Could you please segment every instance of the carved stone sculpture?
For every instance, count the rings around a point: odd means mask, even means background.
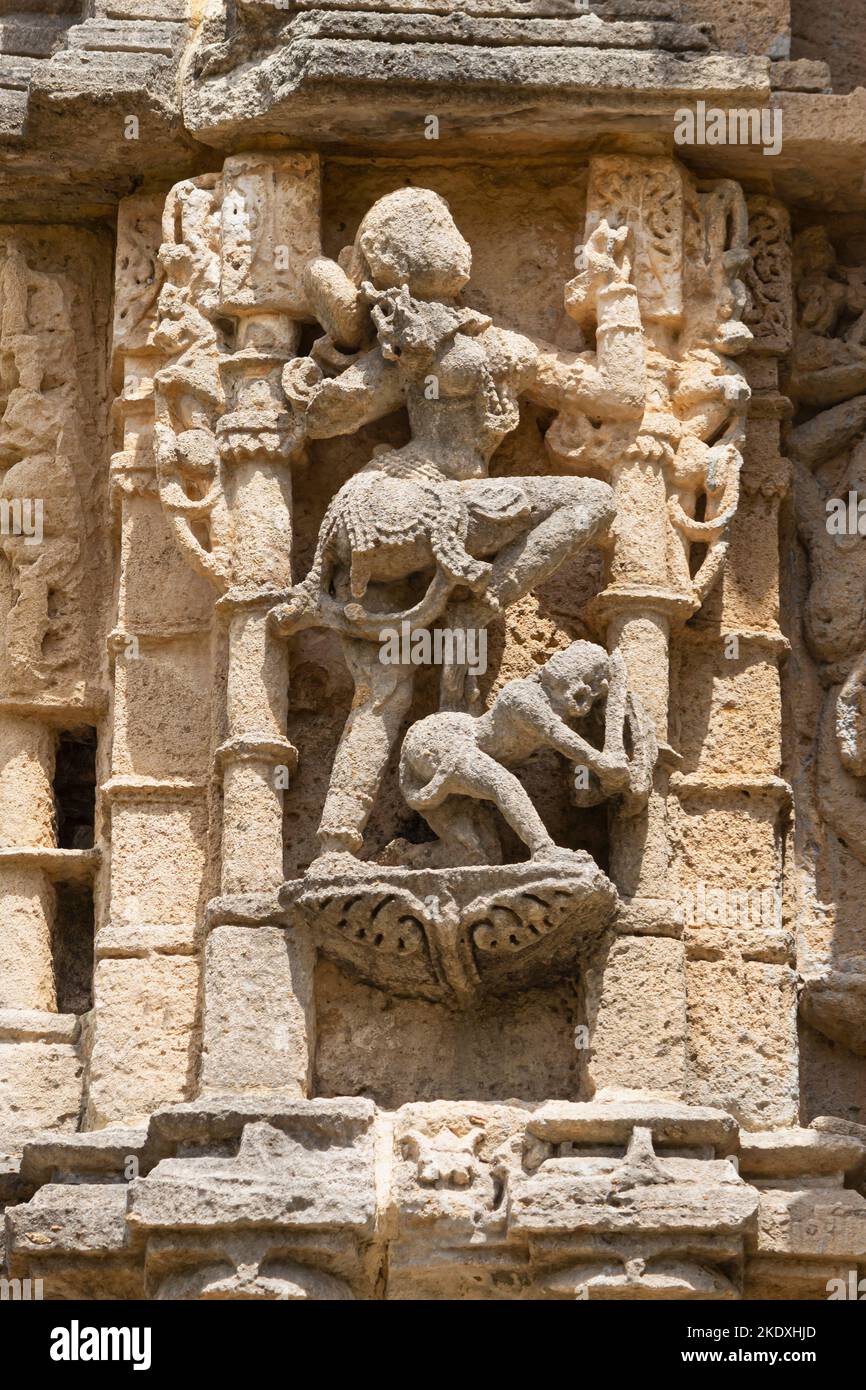
[[[13,688],[28,693],[74,680],[81,662],[81,535],[84,527],[81,500],[71,458],[82,446],[82,428],[76,412],[73,329],[61,281],[57,277],[31,269],[14,243],[4,258],[0,288],[3,306],[0,324],[3,412],[0,421],[0,467],[4,468],[0,496],[12,522],[4,523],[0,546],[11,570],[13,604],[6,620],[7,655]]]
[[[803,637],[819,674],[818,725],[815,737],[815,785],[816,834],[832,837],[824,852],[837,873],[850,855],[866,865],[866,801],[863,778],[866,767],[866,706],[864,700],[866,645],[862,598],[866,581],[866,543],[860,531],[858,501],[866,492],[866,394],[866,350],[863,343],[866,314],[862,269],[841,264],[826,228],[817,225],[802,233],[795,244],[796,297],[798,312],[790,385],[801,407],[800,421],[791,432],[798,531],[808,556],[808,586],[803,613]],[[861,1056],[866,1045],[860,1023],[866,995],[866,954],[855,947],[810,962],[801,1005],[802,1018],[820,1033]],[[838,909],[842,922],[851,907],[843,893]]]
[[[218,1302],[230,1338],[233,1301],[727,1301],[769,1324],[766,1301],[857,1299],[866,1287],[866,112],[854,2],[648,0],[13,0],[0,27],[0,1299],[62,1300],[77,1336],[103,1320],[77,1301]],[[199,1373],[211,1343],[188,1339]]]
[[[627,676],[621,655],[609,658],[603,649],[588,643],[577,643],[549,660],[534,678],[509,683],[482,716],[442,712],[412,725],[403,743],[400,767],[401,788],[409,805],[421,812],[453,862],[485,862],[485,847],[472,825],[473,802],[492,803],[527,846],[532,860],[569,859],[572,852],[558,850],[520,783],[507,768],[523,762],[541,747],[550,747],[576,766],[575,795],[585,805],[590,772],[598,787],[597,799],[628,793],[632,813],[645,805],[656,755],[655,738],[644,714],[626,688]],[[596,749],[571,727],[576,721],[585,721],[598,703],[605,705],[605,747]],[[633,766],[626,757],[624,734],[628,707],[633,742],[638,755]]]
[[[432,843],[389,845],[389,868],[347,863],[344,856],[314,866],[303,881],[285,886],[281,898],[286,908],[299,910],[321,949],[353,973],[398,994],[415,994],[468,1006],[486,992],[512,990],[573,968],[608,920],[617,898],[613,887],[585,852],[557,847],[517,777],[509,770],[543,747],[553,749],[573,766],[574,802],[588,805],[613,796],[636,815],[646,804],[657,753],[656,739],[640,705],[628,690],[623,658],[583,641],[552,657],[535,677],[508,683],[484,715],[442,711],[409,727],[400,758],[400,786],[406,801],[439,837]],[[503,865],[498,833],[489,813],[494,806],[530,851],[528,864]],[[593,713],[602,729],[603,748],[596,748],[572,727],[578,722],[586,728]]]
[[[413,188],[382,198],[362,222],[354,247],[345,250],[339,263],[313,262],[306,273],[309,299],[328,331],[310,360],[290,363],[282,379],[308,438],[348,433],[406,403],[413,439],[404,449],[382,451],[340,490],[325,516],[311,573],[272,618],[282,636],[312,625],[332,626],[345,638],[357,696],[336,759],[319,834],[323,852],[357,852],[388,756],[412,695],[412,671],[401,667],[382,672],[379,649],[385,629],[399,624],[481,628],[605,532],[613,516],[611,489],[594,479],[534,478],[487,480],[490,457],[518,421],[517,402],[525,394],[547,402],[565,392],[599,411],[629,418],[639,406],[643,353],[635,293],[622,260],[626,234],[599,227],[586,248],[587,267],[571,286],[572,302],[599,320],[598,366],[589,355],[566,362],[542,353],[527,338],[495,328],[487,317],[458,307],[455,298],[470,276],[471,254],[440,196]],[[458,708],[464,697],[465,671],[445,666],[442,679],[442,704]],[[426,570],[430,576],[423,595],[413,603],[405,581]],[[319,362],[333,361],[334,349],[343,355],[343,371],[325,376]]]
[[[797,399],[807,406],[825,408],[858,395],[866,386],[866,289],[862,270],[840,266],[826,227],[815,226],[800,234],[794,246],[794,271],[796,287],[797,327],[790,385]]]
[[[826,228],[816,226],[801,234],[794,247],[797,279],[798,327],[792,361],[791,389],[811,414],[792,431],[791,444],[796,466],[796,500],[800,534],[810,554],[811,582],[804,612],[804,632],[811,653],[820,666],[823,683],[829,687],[819,734],[819,797],[825,817],[858,856],[866,859],[866,806],[854,782],[866,766],[866,733],[860,699],[866,656],[866,636],[859,597],[866,577],[866,548],[857,526],[856,501],[866,487],[864,445],[859,438],[866,420],[866,351],[861,320],[866,312],[861,276],[855,268],[840,267]],[[848,507],[852,494],[855,499],[854,526],[838,520],[840,506]],[[832,469],[830,488],[822,487],[816,475],[828,463]]]

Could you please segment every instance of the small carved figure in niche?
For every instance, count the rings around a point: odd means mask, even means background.
[[[835,534],[828,524],[827,503],[830,498],[866,497],[866,441],[850,446],[851,433],[862,428],[857,400],[833,408],[792,432],[791,449],[795,465],[795,500],[799,535],[809,555],[809,587],[803,614],[803,632],[810,652],[817,662],[821,681],[827,687],[818,734],[817,795],[824,819],[857,857],[866,862],[866,800],[860,780],[866,773],[866,611],[866,542],[855,526],[851,533]],[[815,475],[831,467],[830,478]],[[820,421],[820,432],[808,433]]]
[[[337,261],[315,260],[305,278],[310,305],[326,332],[309,358],[292,361],[283,372],[283,387],[309,439],[349,434],[405,405],[413,438],[404,448],[378,450],[368,465],[346,483],[327,509],[310,573],[271,617],[283,637],[310,625],[338,630],[356,687],[355,702],[337,752],[319,834],[323,852],[357,852],[391,750],[412,699],[413,668],[381,666],[379,648],[385,630],[406,623],[417,629],[440,620],[454,630],[481,627],[554,573],[564,561],[606,536],[614,515],[612,489],[594,477],[489,478],[489,463],[500,442],[518,425],[521,395],[561,409],[564,400],[598,417],[641,418],[645,392],[645,357],[638,305],[624,249],[628,233],[600,224],[584,249],[584,267],[571,288],[585,317],[597,319],[597,352],[562,355],[493,325],[489,318],[459,304],[457,297],[469,279],[472,255],[441,196],[428,190],[410,188],[381,198],[362,221],[356,241]],[[440,698],[444,709],[461,709],[467,701],[466,667],[444,666]]]
[[[823,819],[854,855],[866,863],[866,806],[861,779],[866,773],[866,612],[866,545],[857,525],[832,526],[828,510],[835,501],[848,510],[850,499],[866,497],[866,393],[866,300],[863,271],[838,265],[835,250],[824,227],[812,227],[795,241],[795,270],[800,276],[796,292],[800,326],[795,339],[790,385],[803,418],[789,434],[788,449],[794,464],[794,494],[798,531],[809,558],[809,585],[803,615],[803,634],[826,691],[820,716],[817,743],[817,801]]]
[[[684,234],[684,247],[688,260],[686,322],[677,345],[677,361],[666,364],[663,356],[650,351],[648,370],[658,404],[648,412],[648,434],[652,440],[653,413],[666,403],[673,420],[655,419],[670,450],[668,514],[678,540],[670,560],[679,585],[701,604],[719,577],[727,556],[729,527],[738,509],[746,408],[751,392],[745,374],[733,359],[750,345],[753,335],[743,319],[750,297],[742,276],[749,263],[747,207],[740,187],[730,179],[698,183],[692,196]],[[692,570],[697,547],[705,548],[698,567]]]
[[[605,363],[608,391],[593,411],[571,391],[565,353],[541,352],[537,379],[548,387],[546,402],[560,411],[544,437],[548,453],[568,470],[604,476],[634,464],[651,469],[662,466],[669,487],[668,516],[673,532],[664,563],[675,586],[685,598],[700,606],[723,571],[730,524],[738,508],[745,409],[751,391],[745,376],[732,357],[746,349],[753,335],[741,319],[749,298],[741,275],[749,260],[747,211],[741,188],[729,179],[685,188],[686,206],[678,237],[669,213],[683,194],[683,184],[671,169],[631,167],[631,161],[613,157],[595,162],[592,193],[595,217],[602,208],[609,224],[626,221],[634,233],[635,272],[649,329],[645,348],[623,331],[629,310],[624,299],[617,310],[619,371]],[[631,553],[622,545],[630,530],[627,506],[618,521],[619,545],[614,569],[630,581],[652,568],[640,545]],[[581,323],[594,304],[585,298],[579,277],[565,288],[569,315]],[[679,327],[674,339],[653,325],[653,316],[676,307]],[[642,415],[623,409],[630,380],[634,403],[643,402]],[[613,283],[606,291],[609,313],[617,291]],[[565,388],[559,400],[551,386],[558,380]],[[599,312],[595,337],[604,330]]]
[[[75,343],[69,308],[60,277],[32,269],[14,244],[4,262],[0,283],[0,495],[6,516],[0,546],[10,568],[12,604],[6,619],[6,646],[11,686],[17,691],[34,692],[74,675],[81,658],[81,537],[83,530],[81,500],[70,454],[81,447],[82,425],[76,402]]]
[[[657,750],[649,722],[627,690],[625,664],[619,652],[610,657],[602,647],[581,640],[555,655],[531,677],[509,682],[483,716],[444,711],[413,724],[404,740],[400,764],[400,786],[407,803],[422,814],[439,838],[452,864],[486,863],[489,851],[485,835],[480,834],[473,802],[491,802],[528,848],[532,859],[572,859],[572,851],[557,847],[520,782],[508,768],[521,765],[541,748],[551,748],[575,765],[575,797],[582,805],[627,793],[644,805]],[[593,711],[604,707],[604,747],[598,750],[572,726],[586,726]],[[633,761],[626,754],[625,733],[627,718],[633,731]],[[598,785],[590,789],[587,777],[590,772]]]
[[[815,738],[814,749],[802,765],[814,788],[814,813],[807,802],[798,814],[815,868],[809,893],[819,900],[832,897],[836,924],[819,974],[817,950],[807,965],[800,1002],[801,1017],[810,1027],[861,1057],[866,1051],[863,1023],[866,985],[855,927],[860,899],[849,856],[866,865],[866,541],[860,530],[860,510],[866,489],[866,273],[863,268],[839,264],[833,243],[824,227],[812,227],[798,237],[794,247],[798,324],[788,388],[797,405],[797,422],[786,443],[794,465],[794,497],[798,531],[808,556],[808,589],[802,617],[803,636],[824,690],[815,722],[817,697],[796,688],[795,706],[804,736]]]
[[[479,1179],[481,1168],[481,1162],[478,1155],[480,1146],[484,1138],[484,1128],[473,1125],[466,1134],[444,1128],[433,1136],[414,1129],[410,1130],[401,1138],[400,1145],[403,1158],[415,1163],[418,1184],[424,1187],[441,1188],[468,1188]]]
[[[802,406],[828,407],[849,399],[866,388],[866,280],[863,270],[838,265],[836,252],[824,226],[815,226],[800,234],[794,243],[794,271],[796,288],[797,330],[789,390]]]
[[[218,301],[217,205],[214,191],[215,175],[178,184],[167,203],[159,259],[165,278],[158,298],[158,321],[153,343],[166,354],[167,364],[156,373],[153,441],[160,498],[167,519],[182,552],[194,568],[222,591],[231,581],[228,536],[228,515],[214,426],[225,406],[218,365],[226,346],[215,323]],[[175,240],[177,222],[181,221],[185,240]]]

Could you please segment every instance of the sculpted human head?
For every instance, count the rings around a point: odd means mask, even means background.
[[[371,280],[377,289],[393,289],[407,285],[412,295],[422,299],[452,299],[467,284],[471,273],[471,249],[456,227],[448,205],[440,195],[428,189],[402,188],[378,200],[363,219],[356,238],[355,251],[363,278]]]
[[[596,702],[607,694],[609,681],[609,658],[605,650],[598,645],[584,641],[577,641],[564,651],[555,654],[539,672],[540,683],[554,705],[560,708],[566,718],[580,718],[588,714]]]
[[[836,264],[836,254],[826,229],[822,224],[806,229],[797,237],[794,248],[794,261],[795,279],[799,279],[807,275],[827,274],[833,270]]]

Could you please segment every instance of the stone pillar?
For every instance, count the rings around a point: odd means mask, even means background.
[[[206,884],[208,821],[207,797],[212,717],[208,693],[214,682],[211,656],[213,599],[209,585],[186,565],[169,530],[158,496],[152,436],[154,375],[165,359],[154,343],[162,197],[138,196],[122,201],[119,212],[113,367],[120,394],[115,407],[120,447],[111,462],[111,489],[118,541],[118,583],[115,625],[108,644],[113,681],[111,750],[100,791],[110,843],[110,865],[95,943],[94,1009],[86,1081],[86,1128],[139,1121],[161,1106],[191,1098],[195,1084],[199,968],[197,954]]]
[[[633,271],[647,343],[647,394],[643,419],[610,472],[617,508],[609,582],[595,604],[608,649],[622,651],[632,688],[654,721],[660,755],[648,806],[640,817],[615,812],[610,823],[610,872],[622,899],[615,939],[607,939],[587,977],[587,1006],[593,1041],[590,1080],[597,1090],[649,1089],[682,1099],[686,1090],[686,977],[681,912],[672,892],[669,785],[681,761],[677,731],[671,729],[671,654],[688,620],[700,609],[713,580],[700,574],[706,558],[689,570],[694,535],[709,537],[714,577],[724,559],[724,520],[714,532],[713,520],[736,508],[736,472],[721,494],[711,491],[709,451],[724,427],[726,439],[736,439],[736,421],[748,391],[741,374],[724,360],[730,344],[750,338],[732,312],[738,285],[728,285],[733,266],[746,257],[742,240],[746,209],[739,189],[729,184],[698,186],[675,159],[610,156],[592,161],[586,222],[629,226]],[[699,496],[706,497],[708,523],[696,521]]]
[[[303,266],[319,245],[319,175],[317,159],[300,154],[273,158],[246,154],[228,159],[223,169],[220,278],[221,312],[237,320],[237,349],[220,363],[227,409],[218,426],[231,545],[231,586],[218,605],[227,628],[227,686],[223,741],[216,753],[223,789],[221,900],[212,906],[204,985],[203,1095],[250,1091],[306,1095],[310,1076],[313,969],[311,947],[292,932],[267,925],[283,875],[283,795],[296,764],[297,752],[285,736],[288,706],[288,650],[267,629],[268,612],[291,585],[292,498],[290,466],[295,446],[292,423],[280,385],[281,370],[296,352],[305,305],[301,278]],[[236,913],[235,901],[253,895],[263,902],[263,918]]]
[[[9,850],[55,847],[52,785],[55,737],[52,730],[36,720],[0,715],[0,889],[5,903],[0,924],[0,1009],[57,1010],[51,943],[52,893],[44,869],[26,859],[33,856],[9,854]]]
[[[610,818],[610,873],[624,902],[615,930],[600,950],[587,975],[586,1006],[592,1037],[590,1080],[596,1092],[649,1089],[680,1097],[685,1079],[685,992],[681,934],[668,900],[669,853],[666,800],[671,761],[669,738],[669,678],[671,627],[693,612],[692,596],[671,580],[667,468],[677,445],[678,427],[658,386],[656,357],[667,349],[670,331],[682,322],[683,213],[685,172],[675,160],[616,156],[592,161],[587,212],[588,229],[605,217],[612,225],[629,225],[633,270],[649,354],[647,407],[638,435],[610,471],[617,509],[608,585],[595,604],[607,649],[622,651],[630,685],[653,720],[661,755],[645,813],[632,819],[617,815]],[[648,220],[652,200],[663,190],[672,214],[666,221],[665,255],[659,260]]]
[[[601,949],[587,976],[587,1007],[592,1036],[591,1080],[598,1091],[646,1089],[681,1098],[685,1080],[685,982],[681,923],[670,900],[667,797],[672,755],[668,739],[668,699],[671,619],[686,603],[673,592],[617,595],[613,586],[601,598],[610,615],[605,639],[609,650],[620,649],[625,659],[631,685],[653,718],[661,754],[647,808],[637,817],[612,816],[610,824],[610,872],[623,900],[614,934]]]
[[[0,1130],[74,1129],[82,1106],[78,1013],[57,1011],[70,1006],[55,966],[66,959],[64,888],[74,882],[78,902],[96,874],[101,853],[80,836],[58,845],[57,825],[66,807],[55,805],[56,750],[61,733],[97,726],[103,709],[98,662],[108,576],[98,500],[103,479],[106,414],[103,326],[110,295],[108,239],[71,226],[6,226],[0,256],[0,354],[4,363],[4,390],[0,422],[0,489],[5,503],[0,536],[0,870]],[[35,529],[19,523],[28,514],[39,519]],[[86,519],[81,501],[92,501],[93,515]],[[84,950],[85,943],[76,937],[72,951]],[[76,1009],[84,1008],[76,980]]]
[[[790,237],[787,212],[771,199],[759,198],[750,201],[750,240],[753,253],[751,327],[755,341],[743,363],[752,387],[739,506],[732,523],[727,567],[696,622],[679,635],[675,663],[682,767],[671,779],[672,875],[687,905],[686,943],[690,1065],[686,1098],[698,1104],[722,1105],[749,1131],[795,1124],[799,1106],[794,943],[782,894],[784,849],[792,790],[782,778],[782,707],[778,666],[789,646],[779,627],[779,507],[789,487],[790,465],[781,455],[780,429],[789,405],[778,389],[778,361],[791,346]]]

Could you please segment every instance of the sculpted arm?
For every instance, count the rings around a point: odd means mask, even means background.
[[[295,359],[284,369],[282,381],[285,394],[303,421],[306,435],[311,438],[326,438],[353,433],[364,425],[382,418],[398,408],[403,402],[403,392],[396,367],[383,359],[378,347],[363,355],[337,378],[325,378],[316,363],[310,358]]]
[[[356,285],[338,262],[325,257],[316,257],[306,267],[304,273],[304,285],[310,307],[316,319],[335,344],[344,351],[355,351],[359,349],[369,328],[369,311]]]
[[[506,692],[508,721],[516,727],[529,728],[538,740],[538,746],[548,746],[575,763],[583,763],[595,769],[603,757],[602,753],[579,735],[554,712],[540,684],[521,682],[519,687]]]
[[[619,420],[641,420],[646,398],[646,352],[636,288],[629,280],[629,263],[624,251],[628,229],[613,231],[603,221],[591,236],[584,249],[586,268],[566,286],[566,307],[571,317],[582,324],[595,321],[596,353],[571,353],[541,342],[536,343],[540,353],[535,382],[528,392],[530,398],[553,408],[576,407],[587,415]]]

